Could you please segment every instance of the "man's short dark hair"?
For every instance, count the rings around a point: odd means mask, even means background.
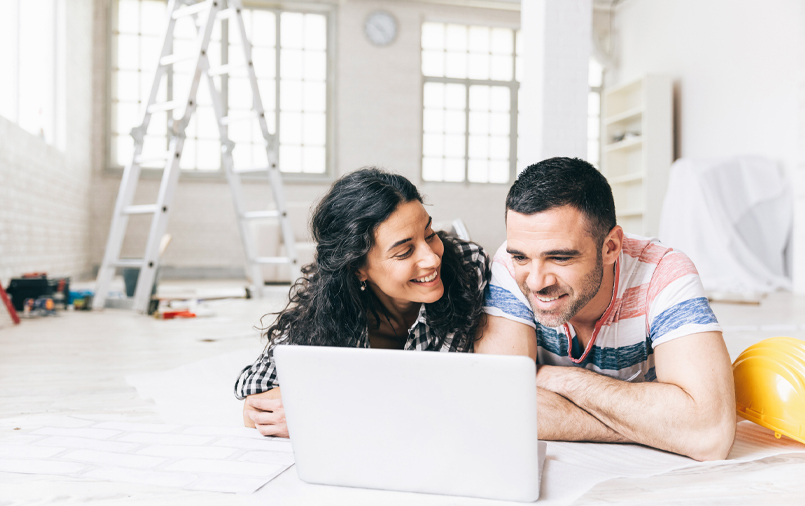
[[[557,157],[544,160],[525,169],[518,177],[508,193],[505,208],[525,215],[530,215],[556,208],[569,205],[583,213],[587,217],[589,231],[596,242],[602,245],[606,236],[616,224],[615,206],[611,189],[605,177],[592,165],[578,158]]]

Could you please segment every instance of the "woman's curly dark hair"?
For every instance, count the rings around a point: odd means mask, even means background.
[[[362,292],[356,273],[365,264],[368,253],[375,244],[375,231],[401,204],[423,200],[416,187],[404,177],[371,167],[357,170],[337,180],[315,209],[311,222],[312,234],[317,244],[315,261],[302,269],[303,276],[292,286],[290,301],[264,333],[270,344],[287,334],[282,343],[319,346],[356,347],[367,325],[367,316],[370,312],[379,323],[378,311],[387,314],[386,310],[369,289]],[[480,288],[477,267],[463,261],[458,240],[440,232],[439,236],[444,243],[441,276],[445,288],[443,296],[437,301],[426,305],[427,323],[440,345],[449,333],[454,333],[455,350],[471,352],[475,332],[483,316],[483,292]],[[484,275],[488,276],[488,259],[484,255]]]

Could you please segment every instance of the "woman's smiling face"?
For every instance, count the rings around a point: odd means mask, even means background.
[[[367,256],[365,266],[358,271],[358,280],[365,281],[379,297],[386,296],[401,308],[410,303],[433,303],[440,299],[444,292],[441,276],[441,260],[444,250],[444,245],[431,227],[431,219],[421,203],[415,200],[400,205],[375,231],[375,243]]]

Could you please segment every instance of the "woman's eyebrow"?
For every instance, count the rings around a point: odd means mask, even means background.
[[[398,241],[392,244],[386,251],[390,251],[401,245],[406,243],[412,241],[412,238],[407,238]],[[427,230],[430,226],[432,222],[432,217],[429,217],[429,219],[426,225],[425,230]]]

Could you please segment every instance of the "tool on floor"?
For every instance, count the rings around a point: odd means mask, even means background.
[[[789,337],[773,337],[746,348],[733,363],[733,372],[738,415],[774,431],[778,439],[783,435],[805,444],[805,341]]]
[[[6,292],[0,284],[0,298],[3,302],[14,324],[19,324],[20,320],[13,305],[12,304]]]
[[[260,297],[264,285],[261,264],[289,264],[293,281],[301,275],[297,257],[292,227],[287,213],[281,176],[277,164],[278,137],[269,133],[253,64],[251,46],[247,38],[240,0],[170,0],[167,9],[167,22],[160,57],[141,124],[131,130],[134,146],[131,161],[124,169],[103,261],[98,274],[93,309],[104,308],[110,284],[117,268],[136,268],[140,270],[131,308],[142,313],[148,310],[158,263],[159,243],[165,232],[180,172],[180,163],[187,127],[197,105],[196,97],[200,81],[205,76],[219,129],[222,164],[232,195],[247,264],[247,276],[256,288],[255,295]],[[257,119],[264,141],[268,164],[264,167],[235,169],[232,154],[235,144],[228,137],[228,126],[234,122]],[[224,115],[223,100],[214,78],[228,74],[236,68],[246,68],[252,92],[252,110],[243,115]],[[240,37],[244,64],[240,66],[227,63],[212,69],[207,54],[214,23],[228,20]],[[156,159],[142,155],[144,140],[153,112],[182,110],[181,116],[169,125],[169,149]],[[256,245],[249,229],[249,221],[277,218],[281,228],[286,256],[274,257],[257,257]],[[169,67],[179,61],[195,60],[195,72],[185,99],[157,102],[158,89]],[[268,175],[275,206],[272,210],[246,211],[243,204],[243,195],[240,176],[244,173],[260,173]],[[143,214],[153,216],[143,259],[122,259],[120,255],[129,217]],[[164,165],[157,203],[150,205],[132,205],[142,166],[158,162]],[[172,54],[176,21],[187,16],[194,18],[197,30],[193,53],[189,55]]]

